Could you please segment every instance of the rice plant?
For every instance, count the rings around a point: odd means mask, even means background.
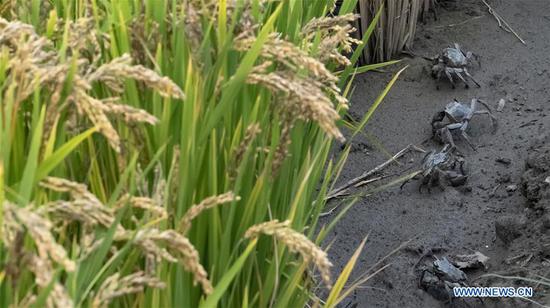
[[[284,306],[324,303],[315,287],[330,288],[327,306],[336,305],[349,290],[344,288],[357,255],[336,283],[326,251],[319,246],[329,227],[317,226],[327,192],[346,155],[336,162],[329,161],[329,151],[334,140],[343,141],[340,116],[345,112],[352,68],[371,32],[360,41],[353,38],[354,0],[344,0],[337,17],[331,15],[334,3],[330,1],[191,0],[185,1],[130,0],[126,1],[79,0],[9,1],[0,5],[0,234],[0,306],[103,307],[147,307]]]

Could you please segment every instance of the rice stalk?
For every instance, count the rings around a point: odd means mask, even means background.
[[[373,63],[379,61],[386,61],[390,60],[404,50],[411,50],[414,41],[417,25],[419,18],[425,19],[430,10],[435,10],[436,0],[431,0],[359,0],[359,9],[361,16],[361,29],[368,29],[368,23],[384,5],[383,13],[374,33],[374,39],[370,41],[364,50],[363,55],[367,63]]]

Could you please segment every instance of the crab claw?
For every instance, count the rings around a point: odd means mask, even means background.
[[[450,173],[449,183],[450,181],[451,186],[455,187],[460,186],[465,184],[468,178],[468,177],[469,176],[456,174],[457,175],[453,177],[452,173],[451,175]]]
[[[443,111],[438,111],[433,117],[431,123],[433,128],[434,124],[435,123],[443,121],[443,120],[445,117],[446,113]]]

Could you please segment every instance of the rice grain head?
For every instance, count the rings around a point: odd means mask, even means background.
[[[137,80],[144,83],[146,86],[155,90],[163,97],[171,97],[177,99],[184,99],[185,96],[182,90],[169,78],[160,76],[154,71],[139,65],[131,65],[132,60],[129,54],[124,54],[101,66],[87,77],[87,82],[91,83],[95,81],[102,81],[115,92],[122,92],[124,78]]]
[[[335,108],[339,107],[347,109],[347,99],[341,95],[340,90],[337,85],[338,78],[331,73],[325,66],[325,64],[314,57],[309,55],[297,45],[285,40],[276,34],[272,34],[262,48],[261,54],[262,62],[255,67],[247,77],[247,83],[263,86],[271,91],[275,98],[276,106],[284,120],[280,128],[287,129],[292,128],[295,119],[317,122],[321,128],[329,135],[341,141],[345,139],[335,123],[341,118]],[[255,37],[240,36],[236,39],[235,49],[241,51],[249,50],[256,39]],[[278,147],[278,156],[287,152],[289,131],[285,131],[280,134],[286,138],[281,138],[281,143]],[[338,40],[337,44],[344,44]],[[333,101],[338,105],[334,106]]]
[[[189,230],[191,226],[192,220],[205,210],[210,209],[218,205],[241,200],[239,196],[235,196],[233,192],[228,192],[223,194],[209,197],[203,200],[198,204],[191,206],[187,211],[182,218],[180,222],[179,229],[184,236]]]
[[[120,137],[105,114],[103,104],[100,100],[94,98],[89,95],[82,89],[76,89],[71,97],[80,110],[85,114],[98,130],[107,140],[109,144],[117,153],[121,153],[121,146]]]
[[[101,58],[101,54],[100,35],[97,33],[94,18],[90,17],[82,17],[84,18],[79,18],[73,21],[71,20],[68,21],[68,47],[73,55],[88,56],[94,66]],[[105,42],[108,42],[109,38],[107,34],[102,34]]]
[[[115,213],[114,209],[107,207],[93,194],[87,189],[86,185],[61,178],[53,177],[47,177],[39,183],[40,186],[54,191],[68,193],[72,200],[68,201],[64,201],[60,200],[47,203],[38,210],[39,213],[50,214],[55,218],[60,218],[66,221],[78,221],[84,224],[87,229],[100,225],[106,228],[110,228],[115,220]],[[124,232],[124,228],[120,225],[117,225],[116,234]]]
[[[297,119],[308,120],[315,121],[329,135],[341,141],[345,140],[336,123],[340,116],[333,107],[331,99],[318,87],[314,80],[303,79],[295,74],[284,71],[279,71],[266,73],[254,71],[247,77],[247,82],[251,84],[259,84],[269,89],[275,93],[282,93],[286,94],[286,101],[281,106],[282,110],[287,112]]]
[[[177,202],[180,177],[180,157],[181,153],[179,145],[173,147],[171,164],[170,165],[172,170],[170,176],[169,183],[166,185],[169,185],[169,190],[171,202]]]
[[[38,286],[42,288],[47,288],[54,278],[54,269],[49,259],[45,259],[33,254],[30,258],[29,269],[35,276],[35,281]],[[55,281],[53,287],[46,301],[46,307],[56,307],[60,308],[71,307],[73,306],[73,302],[64,286]]]
[[[147,275],[144,271],[139,271],[126,276],[121,277],[120,273],[116,273],[106,278],[99,288],[97,293],[92,300],[92,308],[99,308],[108,307],[111,302],[116,298],[130,294],[141,293],[144,291],[145,287],[156,288],[162,289],[166,287],[165,283],[153,276]]]
[[[306,263],[313,262],[317,267],[326,286],[330,289],[331,285],[330,267],[331,268],[333,264],[329,261],[327,253],[312,242],[304,235],[290,228],[290,221],[279,222],[277,219],[252,226],[245,233],[245,238],[256,238],[263,234],[271,236],[284,244],[293,252],[298,252],[302,257]]]
[[[47,177],[40,182],[40,186],[58,192],[64,192],[69,193],[71,197],[75,200],[86,200],[92,203],[102,204],[101,203],[98,198],[87,189],[86,185],[61,178],[55,177]]]
[[[248,126],[245,133],[243,140],[241,141],[239,145],[234,152],[231,167],[228,173],[231,180],[234,180],[237,176],[237,171],[247,150],[255,139],[257,135],[261,133],[261,129],[259,123],[253,123]]]
[[[159,218],[164,218],[168,216],[166,209],[162,207],[162,205],[158,201],[151,198],[145,197],[136,197],[126,194],[119,199],[116,204],[114,208],[120,208],[126,204],[129,203],[131,207],[142,209],[153,214],[155,216]]]
[[[56,242],[54,237],[52,234],[52,223],[32,210],[28,208],[19,207],[7,201],[5,201],[3,205],[5,216],[16,220],[30,236],[35,244],[39,257],[43,259],[51,258],[54,261],[62,266],[66,271],[71,272],[75,270],[76,266],[75,262],[70,259],[62,246]]]
[[[351,65],[351,61],[341,53],[340,49],[347,53],[351,53],[353,44],[359,45],[363,42],[350,36],[356,29],[350,25],[359,18],[358,14],[344,14],[346,15],[337,16],[314,18],[302,28],[302,35],[310,39],[310,40],[317,35],[321,35],[321,40],[318,53],[322,62],[327,63],[331,60],[333,60],[340,65],[347,66]]]
[[[122,104],[117,104],[110,102],[104,102],[102,106],[104,112],[115,116],[120,117],[128,124],[139,123],[146,123],[151,125],[155,125],[158,123],[158,119],[154,116],[142,109],[132,107],[128,105]]]
[[[313,18],[303,27],[301,31],[303,35],[307,36],[314,35],[320,31],[323,32],[331,31],[336,27],[342,27],[350,24],[356,21],[361,16],[357,14],[349,13],[348,14],[335,16],[328,16]]]
[[[193,274],[193,280],[194,284],[200,284],[205,294],[211,294],[213,290],[212,284],[208,279],[208,275],[205,269],[200,263],[199,255],[197,250],[185,236],[178,232],[170,229],[161,231],[155,228],[140,229],[134,236],[132,232],[127,231],[123,234],[116,235],[115,240],[120,241],[133,239],[134,243],[140,247],[148,259],[152,259],[157,263],[163,260],[173,263],[178,262],[183,266],[185,270]]]
[[[76,199],[78,200],[66,201],[59,200],[57,201],[48,202],[38,209],[38,213],[49,214],[65,223],[78,221],[89,227],[94,227],[99,225],[108,228],[111,226],[114,221],[114,212],[109,208],[103,205],[91,202],[84,199]]]
[[[330,88],[339,91],[335,84],[338,78],[329,71],[322,62],[311,56],[294,44],[281,38],[279,34],[275,33],[270,35],[269,40],[262,46],[262,56],[265,60],[282,64],[292,71],[296,72],[303,71],[313,78],[321,82]],[[254,37],[244,37],[237,40],[235,44],[236,50],[243,51],[250,49],[256,38]]]
[[[7,74],[7,82],[17,94],[14,99],[16,108],[39,87],[50,94],[52,98],[47,107],[47,115],[43,145],[47,140],[53,125],[63,109],[70,107],[69,114],[73,114],[70,110],[77,109],[79,117],[85,116],[105,138],[113,150],[120,154],[122,149],[120,137],[107,115],[121,116],[126,123],[145,123],[153,125],[159,122],[156,118],[143,110],[124,105],[113,104],[115,98],[104,101],[93,96],[92,82],[101,82],[118,94],[123,92],[125,79],[133,79],[142,83],[165,97],[184,99],[183,91],[169,78],[161,76],[154,71],[139,65],[131,65],[132,58],[126,54],[100,66],[102,48],[108,48],[109,38],[97,33],[94,18],[81,18],[75,21],[68,21],[67,35],[58,35],[60,40],[66,37],[69,57],[63,59],[53,45],[64,43],[39,36],[32,26],[17,21],[13,22],[0,18],[0,44],[5,48],[1,51],[7,54],[8,62],[6,70]],[[61,94],[74,62],[77,66],[77,70],[72,77],[72,86],[68,91],[65,102],[60,102]],[[8,90],[1,90],[0,95],[5,95]]]
[[[189,0],[182,3],[179,10],[183,16],[184,29],[190,50],[195,60],[201,65],[201,56],[197,53],[204,38],[203,24],[207,24],[211,22],[216,29],[215,31],[221,31],[217,28],[219,16],[218,15],[220,2],[211,0],[199,1]],[[226,0],[225,5],[226,22],[235,23],[234,34],[237,35],[251,36],[259,26],[258,22],[254,18],[252,1],[248,0],[243,1],[235,0]],[[264,11],[266,0],[261,0],[254,3],[255,8],[262,14]]]
[[[194,284],[200,284],[204,293],[208,295],[214,291],[211,283],[208,279],[208,275],[206,271],[200,263],[198,251],[195,248],[187,238],[174,230],[166,230],[152,236],[152,239],[158,241],[162,241],[174,251],[179,253],[180,257],[179,259],[185,270],[193,274],[193,278]]]
[[[291,144],[291,132],[294,125],[295,121],[292,114],[288,112],[287,108],[287,112],[282,114],[280,139],[273,156],[272,171],[272,176],[277,176],[278,172],[283,164],[285,159],[290,155],[288,150]]]

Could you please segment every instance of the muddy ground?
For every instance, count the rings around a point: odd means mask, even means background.
[[[479,117],[472,122],[469,132],[478,151],[474,151],[462,140],[456,144],[466,158],[469,177],[466,187],[447,187],[444,192],[435,187],[431,194],[418,192],[418,182],[413,181],[400,190],[398,186],[360,200],[337,225],[327,242],[335,239],[330,251],[336,272],[341,269],[365,235],[369,234],[369,239],[356,267],[355,277],[407,240],[412,239],[405,249],[388,259],[389,267],[375,277],[343,303],[341,307],[528,307],[537,305],[521,300],[474,300],[443,303],[418,287],[419,271],[428,264],[429,257],[414,266],[424,252],[434,249],[438,258],[454,254],[467,254],[478,251],[490,258],[486,270],[466,271],[471,284],[494,286],[536,286],[516,280],[475,279],[486,273],[499,273],[503,275],[533,277],[537,275],[550,277],[550,191],[545,181],[550,174],[550,16],[550,2],[546,0],[505,0],[488,2],[528,42],[526,47],[511,34],[503,31],[480,0],[446,1],[439,11],[439,19],[420,26],[413,52],[419,55],[431,56],[450,43],[457,42],[481,57],[481,68],[474,69],[473,74],[483,87],[466,89],[460,86],[453,90],[448,83],[442,83],[439,91],[425,69],[428,63],[421,58],[405,58],[404,62],[410,66],[395,85],[365,129],[367,135],[357,137],[340,182],[345,182],[388,159],[388,153],[395,153],[412,143],[429,150],[441,146],[432,141],[421,143],[431,135],[430,121],[435,111],[440,110],[454,98],[469,102],[474,96],[488,101],[498,119],[498,129],[494,135],[485,117]],[[361,118],[401,64],[383,73],[367,73],[357,78],[351,106],[351,117]],[[394,165],[382,173],[390,174],[419,166],[422,154],[413,152],[400,159],[402,166]],[[533,300],[550,306],[550,291],[538,285]],[[507,101],[502,112],[496,112],[497,103],[502,97]],[[508,160],[509,164],[497,162],[497,158]]]

